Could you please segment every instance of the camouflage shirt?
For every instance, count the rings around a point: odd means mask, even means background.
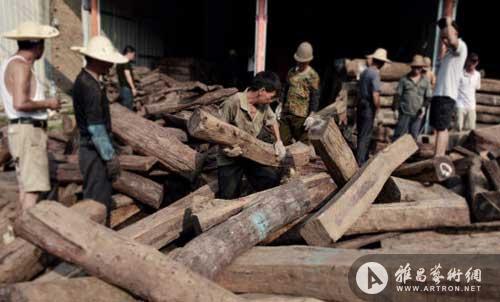
[[[311,101],[316,102],[316,107],[317,109],[319,84],[320,79],[318,74],[312,67],[308,66],[303,72],[299,72],[297,68],[295,67],[290,70],[287,77],[287,81],[288,89],[284,106],[284,112],[293,115],[301,117],[307,117],[310,112]]]

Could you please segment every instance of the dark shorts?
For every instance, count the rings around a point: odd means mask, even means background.
[[[451,123],[455,105],[455,100],[449,97],[441,96],[434,96],[431,101],[430,118],[430,125],[438,131],[443,131],[450,128]]]

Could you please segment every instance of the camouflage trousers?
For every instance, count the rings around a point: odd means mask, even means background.
[[[280,135],[284,145],[288,145],[292,143],[292,139],[295,139],[295,141],[299,141],[306,142],[307,140],[307,134],[304,127],[304,124],[306,117],[300,117],[292,115],[284,115],[280,120]]]

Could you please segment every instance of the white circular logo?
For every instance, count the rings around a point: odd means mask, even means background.
[[[449,177],[451,176],[453,172],[453,168],[447,163],[440,163],[439,168],[443,176],[448,178]]]
[[[388,274],[385,268],[380,264],[376,262],[367,262],[359,267],[356,274],[356,281],[358,288],[362,291],[367,294],[377,294],[384,290],[387,285],[388,281]]]

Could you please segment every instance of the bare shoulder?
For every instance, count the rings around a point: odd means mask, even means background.
[[[20,59],[13,59],[8,65],[6,69],[6,74],[11,76],[15,76],[17,77],[22,75],[25,76],[29,76],[31,73],[31,68],[30,64]]]

